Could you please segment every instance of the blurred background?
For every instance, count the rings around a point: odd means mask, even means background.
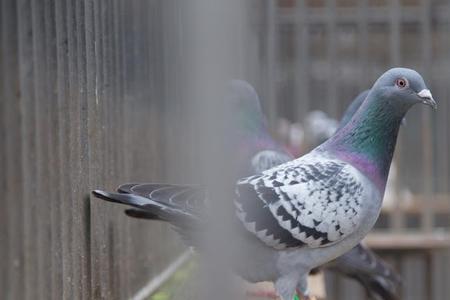
[[[230,78],[249,80],[260,96],[273,134],[298,156],[313,145],[323,123],[327,132],[340,117],[353,98],[372,84],[388,68],[402,66],[416,69],[423,75],[439,106],[436,112],[420,107],[412,108],[401,130],[383,211],[376,228],[365,242],[391,263],[402,275],[401,299],[448,299],[450,292],[450,219],[449,160],[450,136],[448,115],[450,110],[450,2],[442,0],[361,0],[306,1],[294,0],[263,0],[230,1],[208,0],[59,1],[1,0],[0,5],[0,171],[1,200],[0,224],[0,299],[144,299],[159,288],[175,267],[187,260],[183,244],[167,225],[130,219],[117,207],[90,198],[89,193],[93,188],[113,189],[122,182],[168,181],[182,183],[215,182],[217,167],[225,166],[213,128],[219,117],[220,89]],[[327,299],[365,299],[364,289],[352,281],[326,273]],[[179,289],[172,299],[195,299],[186,288]]]

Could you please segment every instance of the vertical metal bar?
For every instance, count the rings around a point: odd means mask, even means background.
[[[431,204],[434,199],[433,192],[433,184],[434,180],[433,173],[433,144],[431,117],[431,111],[423,109],[422,112],[422,133],[421,131],[423,150],[423,155],[422,159],[424,168],[424,193],[427,199],[424,208],[422,219],[422,229],[426,232],[431,232],[433,227],[433,213],[431,208]],[[428,71],[432,62],[432,55],[431,50],[432,44],[431,35],[432,37],[431,28],[431,6],[430,2],[426,0],[421,0],[421,35],[420,37],[422,49],[422,70],[424,78],[430,78],[431,73]]]
[[[78,87],[77,48],[76,32],[75,5],[72,1],[66,1],[66,8],[64,12],[65,16],[65,23],[67,30],[67,56],[66,58],[68,67],[67,72],[67,84],[68,92],[66,97],[68,98],[68,112],[70,116],[70,125],[68,129],[68,135],[66,138],[69,145],[69,150],[67,154],[69,161],[68,165],[70,170],[79,170],[79,159],[78,155],[79,143],[79,116],[78,105],[80,100],[78,96]],[[67,256],[69,269],[67,279],[68,283],[66,286],[67,290],[64,291],[66,295],[75,295],[78,287],[76,284],[75,271],[78,266],[78,256],[75,250],[77,246],[76,223],[77,212],[74,208],[75,202],[79,202],[78,193],[78,189],[80,185],[78,172],[69,172],[70,192],[70,196],[66,198],[68,205],[68,217],[66,221],[68,226],[68,241],[69,239],[68,252],[64,255]]]
[[[8,102],[5,100],[8,99],[7,90],[4,76],[8,71],[8,64],[5,63],[6,57],[11,54],[7,52],[11,48],[7,46],[10,41],[11,32],[13,32],[15,28],[4,12],[10,13],[11,3],[7,1],[0,2],[0,99],[3,99],[0,102],[0,136],[2,136],[4,140],[4,145],[0,149],[0,169],[4,170],[2,176],[0,176],[0,189],[6,192],[6,178],[7,174],[6,169],[6,162],[7,158],[6,151],[6,146],[8,138],[6,120],[6,113]],[[7,265],[9,253],[8,252],[9,245],[8,232],[8,206],[9,199],[5,197],[3,204],[4,209],[0,210],[0,257],[4,257],[0,262],[0,291],[5,291],[4,294],[7,294],[8,278]]]
[[[110,62],[112,63],[111,86],[113,93],[111,100],[114,104],[114,110],[112,114],[114,129],[116,135],[116,139],[125,141],[124,126],[124,108],[126,101],[123,101],[124,97],[123,88],[123,71],[120,57],[124,52],[121,46],[120,39],[122,31],[121,30],[121,14],[119,1],[114,0],[110,1],[111,21],[110,28],[111,32],[111,55]],[[124,298],[129,298],[132,292],[129,284],[124,278],[123,274],[130,271],[128,268],[128,260],[118,260],[117,257],[125,257],[124,251],[127,247],[126,242],[126,236],[133,234],[129,231],[130,227],[130,221],[128,217],[122,220],[123,224],[115,224],[115,235],[112,236],[114,245],[113,260],[114,266],[112,278],[113,292],[113,297]],[[124,161],[127,151],[116,152],[116,156],[114,160],[114,172],[121,182],[128,181]]]
[[[71,251],[70,247],[71,235],[70,237],[71,221],[70,206],[72,194],[71,195],[69,165],[70,161],[69,156],[70,147],[69,142],[69,130],[70,124],[68,80],[68,62],[67,55],[68,51],[66,17],[67,13],[66,1],[55,1],[56,53],[56,60],[57,64],[56,75],[57,108],[58,114],[58,136],[59,146],[57,149],[59,153],[59,179],[57,183],[60,187],[60,193],[64,200],[60,202],[59,210],[62,214],[54,217],[60,224],[61,253],[62,259],[61,265],[62,287],[60,294],[62,298],[68,297],[70,289],[71,267],[72,263],[70,259],[70,255]]]
[[[403,288],[404,293],[402,296],[406,299],[417,300],[426,299],[430,299],[426,294],[426,288],[425,290],[426,282],[426,273],[425,271],[426,267],[423,253],[421,254],[413,253],[404,255],[403,261],[402,272],[403,277],[402,278],[404,283]]]
[[[267,27],[267,37],[266,41],[267,57],[267,65],[265,82],[266,90],[267,116],[269,124],[272,128],[276,123],[276,118],[278,114],[277,105],[277,89],[276,74],[278,67],[278,58],[277,54],[279,45],[278,40],[278,30],[277,23],[278,9],[276,4],[276,0],[266,0],[265,11],[266,9]]]
[[[23,216],[24,206],[23,199],[24,193],[22,155],[23,147],[21,134],[22,130],[22,120],[20,110],[23,95],[19,95],[20,77],[19,63],[20,65],[19,39],[23,40],[23,27],[19,28],[19,7],[23,7],[19,1],[1,1],[0,6],[0,84],[1,110],[0,124],[3,141],[0,157],[2,169],[1,184],[4,192],[3,197],[3,207],[0,213],[0,218],[4,218],[0,222],[0,249],[0,254],[5,255],[0,263],[0,292],[5,299],[22,299],[25,295],[25,290],[28,286],[25,271],[24,225]],[[28,13],[30,11],[24,11],[20,15]]]
[[[86,97],[86,109],[85,116],[88,129],[86,143],[88,145],[86,162],[87,166],[88,187],[95,187],[99,182],[99,165],[95,155],[98,142],[98,132],[97,128],[98,110],[96,76],[95,45],[94,1],[90,0],[84,0],[85,13],[84,17],[85,31],[85,39],[86,81],[85,91]],[[95,297],[93,275],[95,271],[93,255],[95,245],[93,240],[94,232],[93,227],[95,224],[92,218],[97,218],[93,211],[94,202],[88,199],[84,211],[86,215],[85,219],[87,222],[85,230],[86,240],[86,250],[87,254],[86,261],[84,295],[86,295],[87,299]]]
[[[337,34],[336,13],[337,15],[336,6],[336,0],[330,0],[326,1],[327,21],[327,52],[328,74],[327,94],[329,107],[329,112],[333,117],[337,117],[338,111],[338,91],[337,87],[338,83],[337,56]]]
[[[41,140],[42,134],[40,114],[44,113],[41,111],[43,98],[42,93],[42,77],[45,76],[45,71],[41,63],[42,52],[43,50],[41,46],[42,34],[40,15],[40,11],[41,7],[37,7],[35,2],[31,0],[31,26],[33,34],[30,38],[31,42],[31,47],[33,71],[30,75],[32,83],[32,89],[31,91],[33,99],[32,108],[33,106],[34,121],[32,125],[34,129],[32,138],[36,146],[35,151],[35,162],[37,171],[36,178],[42,178],[43,174],[42,166],[44,162]],[[44,194],[42,180],[35,180],[36,188],[35,202],[36,208],[33,213],[37,216],[34,226],[34,233],[36,236],[35,253],[35,257],[37,264],[36,274],[41,274],[44,270],[44,258],[43,254],[45,245],[43,242],[44,238],[43,233],[44,224],[41,217],[42,212],[40,208],[42,204],[40,201]],[[34,291],[38,299],[45,299],[44,276],[36,276],[36,291]],[[42,76],[37,76],[37,70],[43,73]]]
[[[78,150],[78,181],[79,185],[76,190],[79,201],[74,201],[74,210],[76,213],[74,218],[76,226],[73,233],[77,240],[76,254],[78,259],[74,270],[75,297],[87,300],[89,291],[88,284],[90,277],[90,266],[88,265],[90,252],[89,249],[89,241],[90,235],[88,234],[90,221],[89,208],[90,204],[85,190],[89,183],[88,160],[88,130],[87,107],[87,92],[86,88],[87,84],[86,45],[85,1],[75,1],[75,25],[77,43],[76,48],[77,55],[76,62],[78,72],[78,76],[77,80],[78,84],[77,95],[79,100],[78,117],[79,121],[78,136],[79,147]]]
[[[35,131],[35,117],[33,92],[33,80],[32,75],[34,71],[32,45],[32,40],[30,33],[32,34],[31,11],[31,2],[23,0],[17,2],[18,33],[19,78],[21,101],[20,100],[21,128],[22,157],[21,164],[23,176],[23,206],[22,210],[23,214],[21,217],[24,222],[24,233],[23,237],[24,257],[24,277],[25,283],[23,289],[16,287],[17,282],[20,282],[18,278],[12,278],[11,295],[11,299],[30,298],[35,296],[38,289],[37,270],[38,269],[35,248],[37,244],[36,233],[36,204],[34,200],[37,193],[36,179],[37,177],[36,154]],[[11,236],[16,235],[17,229],[11,227]],[[14,249],[14,244],[12,244],[11,253],[18,253],[19,249]],[[10,257],[12,264],[18,258]],[[15,275],[15,269],[9,271]]]
[[[442,176],[442,183],[441,192],[446,195],[448,201],[450,201],[450,185],[447,184],[450,182],[450,159],[449,155],[450,151],[450,123],[448,119],[448,115],[450,112],[450,106],[448,101],[440,101],[441,122],[439,125],[442,130],[442,143],[439,149],[441,151],[441,155],[438,161],[442,168],[442,173],[438,176]],[[445,68],[445,75],[441,79],[441,87],[443,91],[442,97],[450,98],[450,88],[447,84],[447,81],[450,76],[450,68]],[[450,36],[450,23],[439,19],[440,26],[445,26],[446,34]],[[440,44],[441,52],[447,53],[446,50],[450,45],[450,39],[447,38],[446,41]],[[449,65],[450,59],[448,56],[443,56],[442,60],[435,61],[447,66]],[[450,20],[450,9],[448,9],[446,17]]]
[[[389,50],[390,64],[392,67],[401,65],[400,48],[401,46],[400,41],[401,19],[400,8],[400,4],[398,0],[394,0],[390,2],[390,11],[389,26],[390,30],[389,43]],[[390,224],[393,230],[394,231],[399,232],[403,230],[405,225],[405,217],[403,212],[400,206],[395,206],[394,210],[390,216]],[[397,141],[398,144],[401,144],[401,141]]]
[[[392,0],[389,5],[390,17],[389,21],[390,33],[389,47],[390,59],[390,66],[397,66],[401,64],[400,53],[400,21],[401,23],[400,5],[399,0]]]
[[[108,58],[107,54],[106,43],[108,38],[106,25],[107,7],[107,2],[101,1],[94,4],[95,36],[95,53],[97,81],[97,96],[99,107],[100,121],[99,119],[100,141],[98,151],[98,157],[101,161],[102,181],[109,184],[107,185],[113,189],[115,184],[113,175],[111,171],[111,153],[108,142],[111,137],[109,133],[110,124],[108,118],[110,113],[110,109],[107,86],[108,82],[107,63]],[[106,208],[98,205],[96,214],[101,213],[95,228],[95,234],[94,239],[96,240],[98,247],[96,255],[98,268],[93,287],[101,298],[107,298],[111,297],[110,280],[112,273],[110,262],[110,247],[111,223],[109,217],[112,213],[111,208]],[[131,2],[130,4],[131,8],[137,2]],[[135,58],[135,53],[131,53],[131,58]]]
[[[95,17],[96,19],[95,5],[96,1],[88,0],[84,1],[86,15],[84,19],[86,31],[86,81],[87,109],[88,137],[89,150],[88,154],[89,178],[89,187],[96,187],[101,181],[100,161],[97,159],[99,150],[100,130],[99,129],[99,103],[97,89],[97,60],[95,59],[96,51],[96,26]],[[97,219],[101,216],[101,212],[97,212],[98,203],[91,200],[86,210],[89,214],[88,218],[89,222],[86,232],[88,245],[86,245],[88,253],[88,260],[87,264],[89,269],[87,272],[88,276],[86,288],[90,288],[87,292],[90,298],[100,297],[97,292],[95,278],[98,268],[97,263],[96,250],[98,246],[95,240],[95,232],[94,228],[98,223]]]
[[[309,42],[309,31],[308,12],[304,0],[299,0],[296,2],[295,37],[296,42],[295,47],[296,51],[295,60],[296,58],[295,79],[295,89],[294,93],[295,97],[294,102],[296,106],[296,114],[297,120],[302,120],[310,109],[310,94],[309,87],[310,79],[309,75],[310,69]]]
[[[446,38],[437,43],[437,51],[439,58],[433,58],[433,62],[435,65],[435,70],[439,70],[438,76],[434,77],[433,80],[438,83],[438,87],[441,89],[441,94],[437,96],[439,108],[436,113],[440,115],[439,120],[436,124],[435,131],[436,129],[435,136],[439,137],[436,141],[436,149],[439,154],[435,159],[435,162],[438,162],[436,166],[439,171],[436,175],[440,182],[438,189],[440,196],[445,197],[450,202],[450,175],[450,123],[447,115],[450,113],[450,104],[445,100],[450,98],[450,88],[447,83],[450,76],[450,68],[446,67],[442,68],[442,66],[448,66],[450,62],[450,58],[447,54],[447,50],[450,46],[450,39],[447,37],[450,36],[450,24],[448,21],[450,18],[450,9],[448,9],[446,14],[447,20],[436,18],[438,20],[432,20],[438,24],[432,31],[438,33],[440,30],[445,31]],[[449,8],[450,6],[448,5],[445,7]]]
[[[359,90],[361,91],[368,88],[369,80],[368,76],[369,54],[369,40],[368,21],[369,17],[368,8],[368,0],[362,0],[358,2],[358,30],[359,32],[357,45],[358,47],[358,53],[360,70],[359,83]]]
[[[44,100],[47,102],[47,127],[45,131],[48,141],[48,174],[43,175],[48,177],[45,197],[47,206],[51,207],[48,218],[50,235],[50,242],[47,246],[46,253],[52,253],[48,269],[50,289],[49,288],[50,297],[56,299],[62,297],[63,276],[62,275],[62,246],[60,226],[61,220],[60,202],[63,198],[61,192],[61,186],[59,183],[59,174],[60,158],[58,149],[59,141],[58,130],[59,126],[57,98],[57,88],[54,87],[57,80],[57,46],[56,41],[55,2],[51,0],[46,0],[44,5],[45,41],[45,53],[42,58],[45,62],[47,70],[46,75],[45,86],[46,96]]]

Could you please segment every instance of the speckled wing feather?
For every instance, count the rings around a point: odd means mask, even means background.
[[[238,217],[246,228],[266,244],[275,248],[280,249],[305,245],[312,248],[330,245],[340,241],[353,232],[361,220],[361,204],[363,192],[363,181],[360,174],[354,167],[339,160],[326,158],[312,153],[299,159],[291,161],[257,175],[240,180],[237,186],[237,197],[235,201]],[[288,230],[289,236],[281,236],[277,233],[282,229]]]

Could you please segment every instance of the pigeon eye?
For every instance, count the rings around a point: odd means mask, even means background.
[[[396,86],[400,88],[404,88],[408,86],[408,81],[404,78],[400,78],[395,81]]]

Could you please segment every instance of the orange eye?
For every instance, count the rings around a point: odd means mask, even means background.
[[[400,88],[404,88],[407,87],[408,83],[406,79],[404,78],[400,78],[395,81],[396,86]]]

